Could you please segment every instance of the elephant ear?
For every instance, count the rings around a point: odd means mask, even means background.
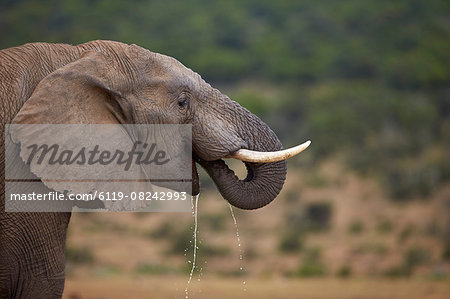
[[[120,82],[117,82],[121,76],[118,71],[111,70],[110,63],[105,55],[99,52],[89,51],[82,54],[81,58],[64,66],[50,74],[39,83],[31,96],[26,102],[14,119],[13,123],[30,124],[99,124],[106,123],[113,124],[130,122],[131,110],[124,106],[125,102],[121,101]]]
[[[88,158],[88,149],[92,149],[97,145],[102,149],[108,149],[114,153],[114,149],[127,147],[129,149],[133,143],[133,133],[118,124],[134,122],[131,108],[122,95],[120,88],[124,78],[118,70],[111,66],[112,64],[104,54],[93,51],[85,53],[77,60],[51,73],[40,82],[33,93],[16,116],[9,128],[9,139],[20,151],[20,158],[13,163],[26,163],[31,172],[48,187],[59,192],[91,194],[100,199],[99,192],[112,192],[149,191],[150,186],[142,169],[137,165],[132,165],[126,172],[122,166],[111,163],[107,165],[92,165],[77,163],[83,160],[80,155],[75,161],[75,157],[85,146],[85,163]],[[33,149],[44,144],[50,147],[57,143],[59,154],[65,151],[65,156],[55,156],[60,162],[52,164],[50,154],[44,155],[45,159],[39,163],[40,152],[33,157]],[[107,210],[133,210],[144,206],[141,201],[103,201]],[[18,177],[6,179],[23,179]],[[15,166],[7,163],[11,168]]]

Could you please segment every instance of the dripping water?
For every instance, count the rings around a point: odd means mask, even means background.
[[[187,284],[185,290],[185,298],[187,299],[189,298],[188,293],[188,289],[191,282],[196,265],[196,253],[198,248],[197,247],[197,232],[198,234],[197,225],[197,221],[198,215],[197,211],[198,205],[198,201],[199,195],[196,195],[195,198],[195,205],[193,199],[194,197],[191,197],[191,201],[192,211],[194,219],[194,230],[193,235],[194,239],[193,252],[193,257],[192,266]]]
[[[229,203],[229,206],[232,218],[233,218],[234,225],[236,229],[236,236],[239,250],[240,268],[239,268],[243,275],[244,270],[243,263],[243,251],[241,245],[240,238],[237,221],[233,210],[231,205]],[[243,290],[246,291],[246,282],[247,281],[243,280]]]

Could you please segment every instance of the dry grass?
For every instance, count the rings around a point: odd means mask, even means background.
[[[352,279],[348,280],[326,279],[286,280],[281,279],[273,280],[251,280],[246,282],[247,288],[245,292],[243,288],[243,281],[239,279],[204,278],[199,282],[194,280],[189,289],[189,298],[212,298],[216,299],[227,298],[318,298],[344,298],[348,299],[355,298],[375,299],[380,298],[406,298],[411,299],[418,298],[422,299],[431,298],[449,298],[450,292],[450,285],[448,281],[404,280],[370,280]],[[64,297],[66,299],[109,298],[184,298],[187,277],[176,276],[174,277],[163,277],[137,278],[133,279],[121,277],[96,279],[87,278],[67,279]]]
[[[189,298],[441,298],[450,298],[450,261],[442,258],[444,241],[443,237],[448,219],[450,186],[438,190],[433,197],[399,204],[389,200],[375,182],[344,171],[338,164],[328,162],[317,168],[315,181],[311,183],[301,171],[290,171],[285,187],[279,198],[266,208],[253,211],[235,210],[244,257],[240,262],[235,229],[227,203],[213,190],[202,192],[199,202],[199,249],[197,253],[197,266]],[[67,247],[81,251],[86,251],[93,257],[91,262],[68,262],[65,298],[183,298],[187,280],[187,261],[192,258],[192,244],[186,243],[186,256],[181,252],[171,252],[174,240],[187,233],[188,241],[192,233],[193,218],[189,213],[106,213],[78,214],[74,213],[69,228]],[[304,246],[296,252],[280,253],[279,244],[284,232],[289,228],[296,229],[295,224],[288,222],[286,215],[295,211],[300,219],[304,214],[298,213],[308,205],[326,201],[333,207],[329,230],[302,235]],[[411,268],[411,276],[389,280],[388,271],[402,265],[409,250],[418,248],[427,254],[427,261]],[[297,277],[300,267],[316,248],[320,253],[320,261],[325,267],[325,277],[304,279]],[[349,232],[349,224],[359,220],[364,227],[358,234]],[[169,223],[173,231],[158,237],[152,233]],[[226,249],[227,254],[207,255],[208,248]],[[343,280],[337,278],[342,269],[349,269],[348,278]],[[381,232],[379,226],[383,221],[389,223],[390,229]],[[243,291],[242,282],[243,276],[247,282],[247,291]],[[215,230],[212,219],[220,223]],[[202,276],[200,283],[196,280],[200,271]],[[444,279],[437,282],[431,278]],[[238,270],[243,266],[243,273]]]

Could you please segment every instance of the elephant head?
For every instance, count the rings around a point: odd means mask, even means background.
[[[282,151],[282,145],[272,130],[256,116],[240,105],[208,84],[196,73],[184,66],[174,58],[155,53],[138,46],[106,41],[96,41],[74,47],[65,55],[69,57],[71,62],[59,68],[42,79],[15,119],[19,123],[53,123],[58,124],[87,123],[154,124],[192,124],[192,140],[193,160],[202,166],[214,181],[223,197],[233,205],[243,209],[256,209],[268,204],[278,195],[285,181],[287,169],[285,159],[293,153],[286,152],[270,153],[273,157],[269,160],[261,153]],[[243,160],[248,172],[247,177],[241,181],[227,166],[222,159],[227,157],[234,157]],[[194,162],[193,192],[198,193],[198,179]]]

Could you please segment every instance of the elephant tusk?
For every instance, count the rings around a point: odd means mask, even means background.
[[[232,154],[225,157],[227,158],[232,158],[247,162],[253,162],[257,163],[268,162],[275,162],[285,160],[294,156],[302,152],[312,143],[309,139],[308,141],[304,143],[294,147],[288,149],[272,152],[265,152],[253,151],[245,149],[241,149]]]

